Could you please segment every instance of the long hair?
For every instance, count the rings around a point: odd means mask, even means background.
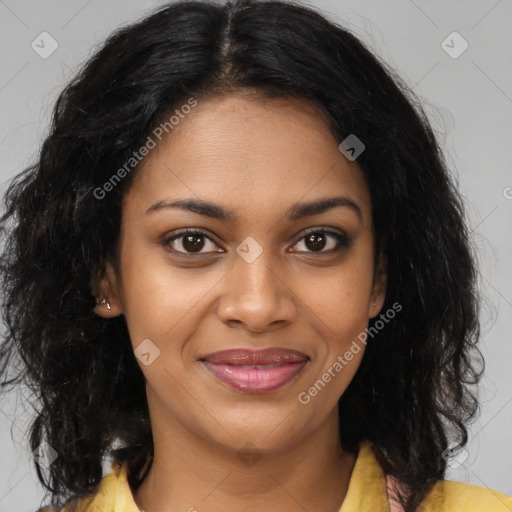
[[[1,256],[1,281],[4,292],[3,317],[6,329],[0,350],[0,375],[5,389],[25,381],[39,406],[30,431],[32,451],[46,441],[59,455],[45,471],[36,463],[37,475],[56,503],[94,492],[102,477],[102,462],[108,454],[118,461],[129,461],[132,476],[154,452],[143,376],[132,351],[124,316],[104,320],[93,313],[95,301],[90,288],[91,273],[116,256],[121,216],[121,200],[140,166],[136,165],[102,198],[98,191],[141,147],[155,128],[190,98],[202,99],[251,87],[267,97],[302,97],[320,108],[340,142],[353,133],[366,147],[357,160],[366,178],[371,196],[376,255],[383,254],[387,272],[387,292],[383,312],[399,303],[402,311],[369,341],[360,368],[339,401],[341,444],[352,451],[364,439],[372,442],[385,471],[399,480],[407,491],[399,496],[407,512],[413,512],[435,482],[444,478],[447,463],[444,453],[454,438],[462,448],[467,443],[467,424],[480,409],[470,386],[479,382],[484,362],[477,346],[479,340],[477,270],[462,203],[421,103],[396,74],[349,31],[310,8],[293,2],[240,0],[216,4],[199,1],[176,2],[161,7],[135,23],[116,30],[92,56],[60,94],[53,111],[51,129],[34,164],[20,173],[11,183],[4,197],[5,212],[0,221],[4,245]],[[16,362],[19,373],[7,377]],[[121,442],[122,449],[112,450],[113,442]],[[479,373],[474,357],[482,361]],[[369,320],[371,329],[380,318]]]

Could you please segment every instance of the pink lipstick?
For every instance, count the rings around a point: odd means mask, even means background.
[[[283,386],[297,376],[310,359],[304,353],[294,350],[279,348],[271,348],[260,350],[243,349],[241,348],[216,352],[200,359],[208,371],[222,382],[237,390],[250,393],[260,393],[273,391]]]

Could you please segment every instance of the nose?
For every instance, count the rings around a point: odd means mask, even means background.
[[[277,329],[293,322],[297,316],[297,297],[283,272],[274,264],[271,268],[269,259],[271,255],[264,251],[257,259],[249,263],[242,258],[237,256],[233,267],[224,281],[225,285],[219,302],[218,315],[221,321],[232,327],[241,326],[252,332],[262,332]]]

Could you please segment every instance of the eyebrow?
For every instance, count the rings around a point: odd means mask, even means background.
[[[177,208],[224,221],[234,221],[237,217],[236,213],[232,210],[210,202],[202,200],[190,199],[181,199],[170,202],[163,200],[158,201],[148,208],[146,214],[169,208]],[[294,204],[286,213],[288,219],[294,221],[306,217],[320,214],[336,207],[346,207],[351,209],[362,220],[362,213],[360,207],[352,200],[346,197],[322,198],[311,202]]]

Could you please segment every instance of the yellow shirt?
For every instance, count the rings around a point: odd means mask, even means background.
[[[451,481],[443,480],[437,482],[422,503],[419,512],[512,512],[512,498],[496,491],[487,488]],[[387,499],[385,475],[375,456],[370,441],[363,441],[350,479],[346,497],[339,512],[390,512],[390,506]],[[65,507],[61,512],[140,512],[134,501],[127,479],[127,466],[125,462],[122,466],[112,464],[112,472],[103,478],[96,493],[79,501],[78,505]]]

